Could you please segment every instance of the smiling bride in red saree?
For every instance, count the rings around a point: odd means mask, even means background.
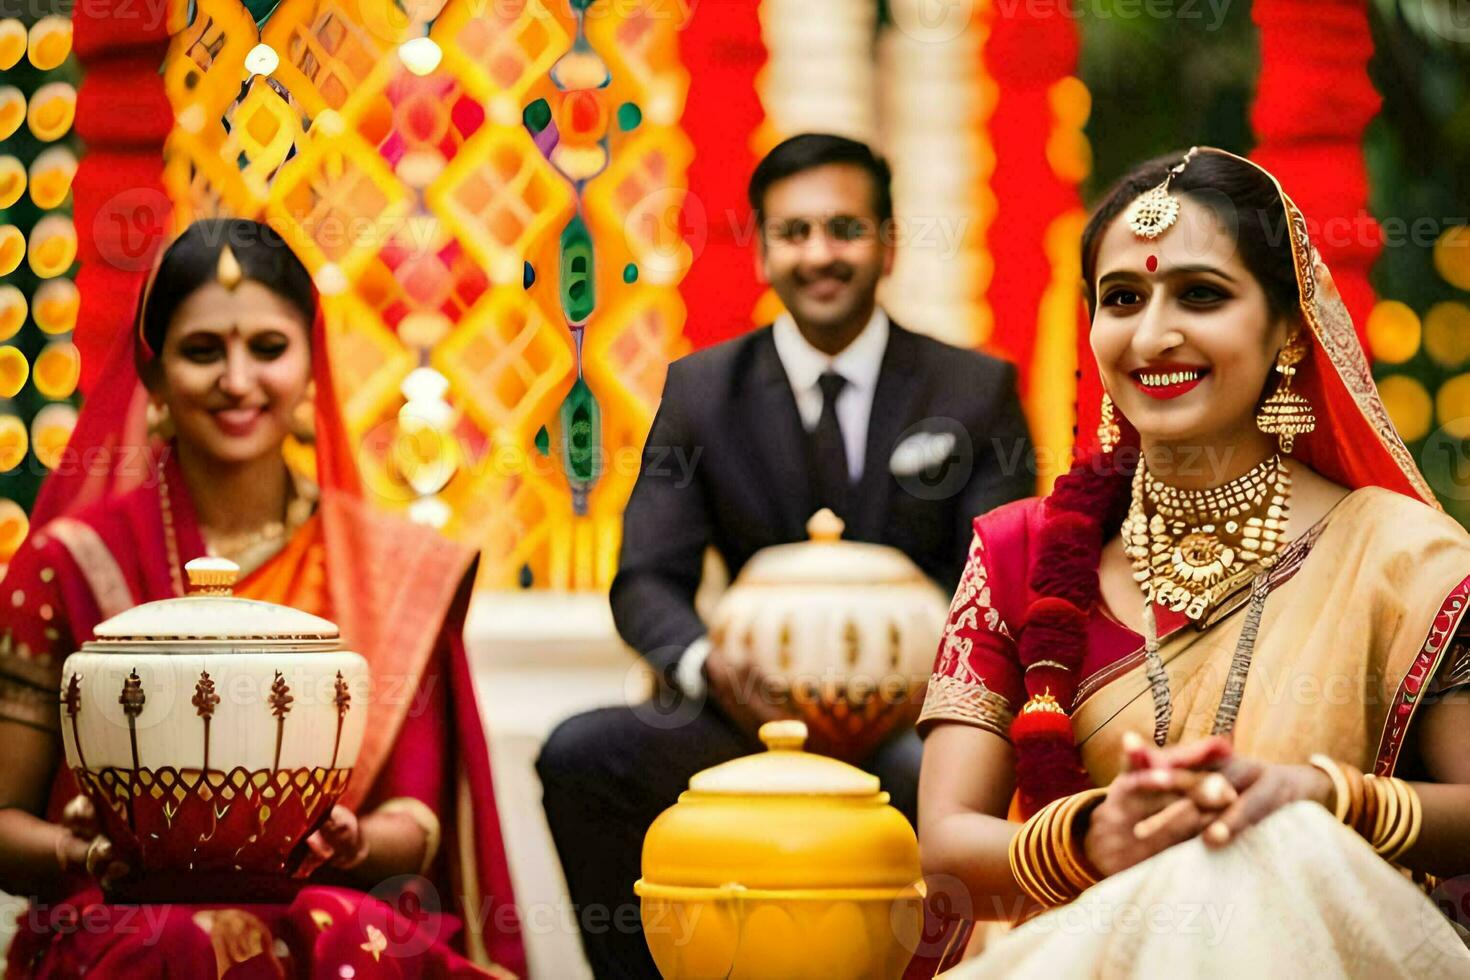
[[[1470,975],[1470,954],[1408,873],[1423,885],[1470,870],[1470,767],[1460,760],[1470,678],[1470,535],[1443,512],[1389,419],[1346,310],[1294,204],[1266,172],[1226,152],[1203,149],[1146,164],[1120,182],[1090,222],[1083,257],[1095,355],[1107,392],[1099,449],[1083,455],[1049,497],[1017,502],[977,519],[968,567],[956,592],[919,725],[926,738],[919,822],[926,877],[963,916],[1026,923],[997,939],[955,976],[1295,975]],[[944,954],[953,962],[964,940],[954,929]]]
[[[4,788],[0,827],[3,885],[35,895],[9,955],[9,976],[70,977],[89,969],[111,976],[401,976],[515,976],[526,966],[496,812],[488,755],[462,636],[472,581],[473,554],[432,532],[378,512],[363,497],[336,404],[324,329],[307,272],[270,228],[243,220],[197,222],[166,251],[142,300],[135,336],[121,338],[87,400],[64,462],[42,488],[29,537],[0,585],[0,730],[23,760]],[[184,564],[226,544],[245,572],[235,594],[295,607],[338,623],[346,645],[368,659],[374,680],[366,739],[341,806],[350,811],[313,841],[323,868],[289,903],[228,906],[171,904],[138,910],[109,905],[95,878],[110,873],[107,851],[81,845],[58,826],[78,788],[59,758],[57,693],[62,659],[91,637],[98,623],[138,603],[184,595]],[[285,474],[278,455],[288,443],[269,427],[272,412],[313,421],[315,452],[292,440],[314,479],[292,478],[281,517],[251,534],[212,535],[203,514],[228,514],[232,503],[188,465],[211,452],[266,444],[267,473]],[[182,417],[171,441],[149,436],[149,399],[166,349],[184,378],[225,364],[208,379],[207,397],[251,389],[231,372],[277,372],[263,383],[263,415],[223,402],[212,449],[196,446]],[[310,357],[309,374],[291,382],[294,394],[310,379],[315,403],[269,398],[287,356]],[[194,292],[215,291],[196,319],[203,327],[182,352],[164,344]],[[162,296],[173,327],[149,311]],[[252,317],[281,326],[250,334]],[[240,333],[250,347],[227,354]]]

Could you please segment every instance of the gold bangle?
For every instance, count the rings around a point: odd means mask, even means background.
[[[1351,795],[1346,777],[1337,762],[1329,757],[1320,753],[1309,756],[1309,764],[1323,773],[1329,778],[1333,793],[1332,805],[1328,808],[1339,822],[1346,823],[1351,801]]]
[[[1069,901],[1081,892],[1065,870],[1063,855],[1070,851],[1068,812],[1073,808],[1071,796],[1060,801],[1057,808],[1050,816],[1047,841],[1048,845],[1044,856],[1052,883]]]
[[[1067,846],[1062,853],[1064,868],[1079,891],[1084,891],[1099,882],[1101,877],[1087,861],[1082,842],[1085,837],[1078,833],[1078,823],[1089,816],[1106,797],[1106,791],[1103,787],[1078,793],[1071,797],[1072,804],[1067,814],[1066,829]]]
[[[1390,819],[1390,808],[1394,802],[1391,798],[1391,792],[1388,788],[1384,778],[1375,776],[1373,783],[1377,804],[1377,811],[1374,824],[1374,831],[1371,841],[1376,850],[1386,838],[1391,826]]]
[[[1397,819],[1390,832],[1389,838],[1384,844],[1380,852],[1385,859],[1392,863],[1410,846],[1410,833],[1417,835],[1414,816],[1417,800],[1417,794],[1404,780],[1391,778],[1386,781],[1394,795]]]
[[[377,808],[375,812],[385,814],[401,814],[410,818],[424,832],[424,852],[418,873],[425,876],[433,863],[439,849],[441,838],[441,826],[437,817],[431,809],[420,800],[410,797],[398,797],[386,801]]]
[[[1041,819],[1046,815],[1048,809],[1044,808],[1024,823],[1020,829],[1012,838],[1009,850],[1009,859],[1012,872],[1018,884],[1035,903],[1048,908],[1062,903],[1064,898],[1047,887],[1036,872],[1035,845],[1034,839]]]
[[[1389,777],[1384,780],[1385,788],[1391,797],[1390,809],[1393,815],[1392,821],[1385,829],[1384,838],[1376,849],[1385,859],[1391,861],[1393,856],[1407,836],[1408,828],[1407,812],[1408,803],[1402,792],[1400,780]]]
[[[1339,765],[1339,769],[1343,774],[1349,786],[1349,803],[1348,812],[1345,818],[1345,823],[1350,827],[1357,829],[1366,805],[1364,782],[1364,775],[1356,767]]]
[[[1073,836],[1072,845],[1063,850],[1060,855],[1063,874],[1079,894],[1098,883],[1099,879],[1085,863],[1085,857],[1078,854]]]
[[[1028,836],[1028,870],[1034,881],[1040,885],[1041,891],[1050,897],[1050,905],[1064,904],[1067,900],[1067,894],[1058,881],[1049,872],[1047,850],[1050,844],[1050,834],[1056,803],[1049,805],[1036,815],[1035,821]]]
[[[1374,778],[1372,774],[1365,774],[1364,781],[1363,808],[1354,827],[1362,838],[1371,843],[1379,809],[1377,799]]]
[[[1076,837],[1073,833],[1074,822],[1083,803],[1079,793],[1068,798],[1066,803],[1057,816],[1057,831],[1054,836],[1057,846],[1054,857],[1057,862],[1057,869],[1068,888],[1079,895],[1096,882],[1089,882],[1088,876],[1079,864],[1076,852]]]
[[[1376,850],[1383,837],[1386,824],[1387,806],[1382,779],[1374,774],[1366,776],[1366,783],[1373,803],[1371,820],[1368,825],[1369,833],[1364,836]]]
[[[1008,849],[1008,855],[1011,872],[1021,890],[1034,902],[1045,907],[1051,904],[1050,896],[1044,893],[1029,874],[1029,862],[1025,855],[1029,833],[1034,828],[1028,819],[1012,837]]]
[[[1394,834],[1398,825],[1399,798],[1392,785],[1392,777],[1379,777],[1374,780],[1378,785],[1381,808],[1381,817],[1374,841],[1374,848],[1381,854],[1385,852],[1387,844]]]
[[[1013,876],[1023,891],[1036,903],[1048,908],[1068,903],[1099,880],[1078,852],[1076,828],[1079,818],[1089,812],[1105,797],[1106,789],[1096,789],[1053,801],[1027,821],[1012,838],[1008,850],[1008,857]]]
[[[1409,783],[1403,780],[1402,784],[1409,807],[1409,829],[1404,842],[1394,856],[1394,860],[1400,858],[1417,844],[1422,828],[1422,801],[1416,789]]]

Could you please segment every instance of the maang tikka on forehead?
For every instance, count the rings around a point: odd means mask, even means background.
[[[225,244],[219,255],[216,271],[216,279],[218,283],[228,290],[234,290],[244,278],[243,271],[229,245]]]
[[[1128,225],[1135,235],[1142,239],[1153,240],[1174,225],[1179,215],[1180,201],[1170,194],[1169,190],[1172,179],[1182,172],[1199,150],[1196,146],[1190,148],[1179,164],[1169,170],[1164,180],[1135,199],[1126,212]]]

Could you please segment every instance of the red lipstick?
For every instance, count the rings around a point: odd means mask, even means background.
[[[255,408],[237,408],[213,411],[212,415],[217,427],[229,437],[242,438],[251,434],[254,430],[256,425],[264,415],[264,409],[257,407]]]
[[[1209,369],[1201,366],[1170,363],[1162,363],[1129,372],[1130,378],[1138,389],[1150,397],[1162,400],[1177,398],[1193,390],[1209,373]]]

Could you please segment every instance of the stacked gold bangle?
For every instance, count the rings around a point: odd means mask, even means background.
[[[1106,790],[1099,788],[1061,798],[1049,804],[1027,821],[1013,837],[1009,847],[1009,862],[1013,875],[1023,891],[1041,906],[1050,907],[1067,904],[1100,879],[1089,866],[1081,851],[1078,823],[1106,796]]]
[[[1397,778],[1365,775],[1324,755],[1316,754],[1309,759],[1311,765],[1328,775],[1333,787],[1332,811],[1337,818],[1369,842],[1378,854],[1392,863],[1416,844],[1422,827],[1422,805],[1417,791],[1407,782]]]

